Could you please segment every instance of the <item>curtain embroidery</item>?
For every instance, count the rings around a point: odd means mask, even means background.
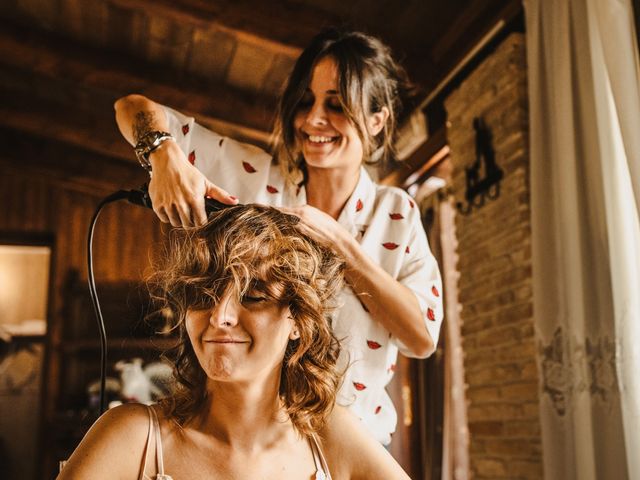
[[[602,336],[592,339],[587,337],[583,343],[574,340],[570,346],[561,327],[557,327],[550,342],[546,345],[539,341],[539,349],[542,371],[542,395],[548,395],[556,412],[560,416],[564,416],[571,403],[573,395],[588,393],[593,399],[601,402],[606,405],[611,403],[612,397],[618,395],[618,388],[616,375],[615,352],[614,342],[607,336]]]

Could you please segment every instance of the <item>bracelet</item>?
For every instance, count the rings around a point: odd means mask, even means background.
[[[134,149],[137,159],[142,167],[150,173],[152,169],[149,158],[150,154],[154,151],[166,140],[174,140],[174,137],[170,133],[159,131],[152,131],[147,133],[139,140]]]

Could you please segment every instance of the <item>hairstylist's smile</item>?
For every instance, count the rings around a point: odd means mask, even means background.
[[[341,137],[337,136],[331,136],[314,134],[310,134],[306,132],[303,132],[304,137],[307,142],[312,145],[317,146],[335,142]]]

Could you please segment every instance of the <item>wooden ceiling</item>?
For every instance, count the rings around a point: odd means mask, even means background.
[[[514,18],[521,10],[520,0],[410,0],[402,1],[380,0],[270,0],[2,0],[0,8],[0,129],[50,143],[56,152],[65,145],[107,158],[135,161],[130,147],[119,136],[113,118],[113,101],[126,93],[140,93],[193,115],[221,133],[264,146],[268,141],[278,94],[296,58],[318,29],[330,25],[343,25],[373,33],[389,43],[427,97],[497,22]]]

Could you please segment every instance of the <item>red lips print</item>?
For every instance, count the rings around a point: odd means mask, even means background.
[[[266,188],[269,193],[273,194],[278,193],[278,189],[268,184]]]
[[[404,218],[402,214],[398,213],[390,213],[389,216],[392,220],[399,220]]]
[[[409,200],[410,208],[414,208],[414,203],[410,198]]]
[[[410,253],[410,249],[408,245],[405,250],[405,253],[408,254]]]
[[[427,313],[427,318],[431,321],[435,321],[435,314],[432,308],[428,308]]]
[[[367,340],[367,344],[370,349],[375,350],[379,349],[382,345],[375,341],[371,340]]]
[[[436,286],[432,286],[432,290],[431,288],[432,293],[435,297],[439,297],[440,295],[438,289],[437,290]]]
[[[363,384],[358,382],[353,382],[353,384],[356,390],[361,391],[365,390],[367,388],[366,385]]]
[[[187,134],[189,131],[189,126],[190,125],[186,124],[182,126],[182,131],[183,135],[187,135]]]
[[[399,245],[395,243],[391,242],[387,242],[382,244],[384,248],[388,249],[389,250],[395,250]]]
[[[246,162],[242,162],[243,167],[246,172],[249,173],[254,173],[257,171],[250,163]]]
[[[196,158],[195,150],[189,153],[188,160],[192,165],[194,165]]]
[[[362,210],[363,206],[363,204],[361,200],[359,198],[356,204],[356,212],[358,212]]]
[[[376,414],[376,415],[380,413],[381,409],[381,406],[377,406],[375,409],[374,413]]]

